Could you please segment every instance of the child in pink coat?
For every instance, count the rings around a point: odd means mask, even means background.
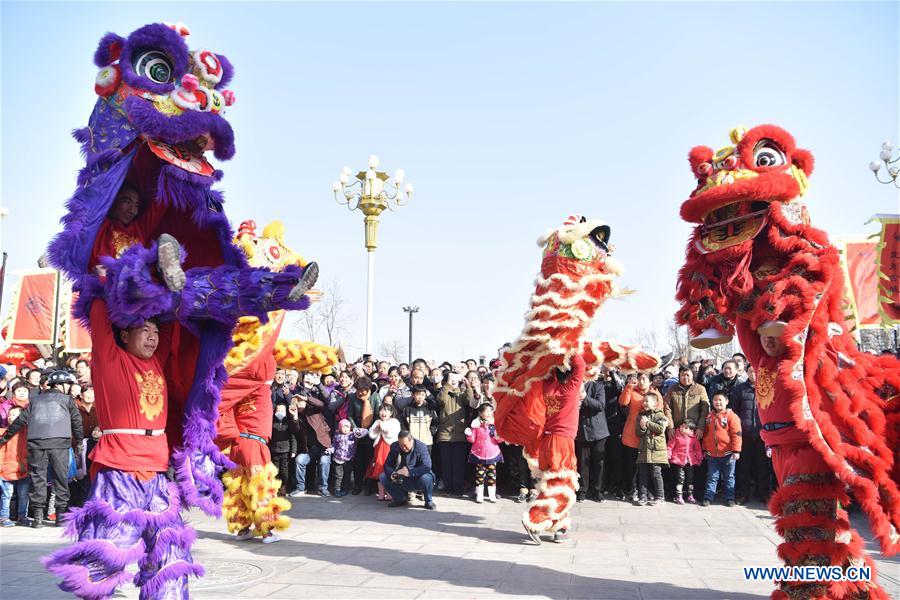
[[[469,457],[469,463],[475,465],[476,503],[483,503],[485,484],[487,485],[488,501],[492,503],[496,502],[496,464],[503,461],[500,445],[504,440],[497,435],[493,420],[493,406],[489,403],[484,403],[479,406],[478,416],[465,431],[467,440],[472,444]]]
[[[695,436],[696,424],[690,420],[685,420],[677,430],[667,444],[669,463],[675,467],[675,477],[676,485],[674,503],[683,505],[686,501],[691,504],[696,503],[693,493],[693,467],[700,464],[703,459],[703,453],[699,441]],[[684,495],[686,485],[686,497]]]

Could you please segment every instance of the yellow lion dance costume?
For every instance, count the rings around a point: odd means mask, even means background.
[[[273,410],[270,385],[277,365],[312,371],[323,371],[338,362],[338,349],[306,342],[278,340],[285,315],[284,311],[272,311],[266,324],[254,317],[243,317],[233,332],[234,346],[224,362],[229,379],[222,391],[217,428],[217,443],[237,466],[223,476],[225,491],[223,510],[230,531],[242,540],[258,536],[265,541],[276,541],[272,530],[285,530],[289,525],[289,519],[282,514],[292,506],[287,500],[277,495],[281,485],[269,453],[268,442],[272,432]],[[268,224],[261,236],[256,236],[256,223],[246,220],[240,227],[234,242],[245,251],[251,266],[280,270],[291,264],[306,268],[308,263],[284,244],[282,222]]]

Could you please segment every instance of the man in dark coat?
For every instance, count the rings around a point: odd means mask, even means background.
[[[752,484],[755,483],[756,495],[759,500],[767,503],[772,490],[773,470],[771,458],[767,456],[766,447],[760,435],[761,426],[756,397],[756,375],[752,366],[747,365],[746,371],[748,379],[736,385],[729,395],[729,407],[741,419],[742,439],[742,451],[736,465],[736,500],[738,504],[745,504],[750,496]]]
[[[48,389],[32,396],[29,404],[0,438],[0,446],[4,445],[23,427],[27,426],[28,467],[32,483],[32,489],[29,500],[33,510],[32,527],[42,528],[47,502],[47,486],[48,464],[53,476],[53,487],[56,500],[57,526],[62,525],[62,517],[67,508],[69,497],[68,481],[69,465],[69,452],[72,447],[80,447],[83,437],[81,416],[71,396],[67,394],[67,387],[76,382],[75,377],[66,371],[56,371],[49,375],[47,381]]]
[[[434,476],[431,470],[432,465],[427,446],[419,440],[414,439],[410,432],[404,430],[399,433],[397,441],[391,444],[390,451],[385,461],[384,472],[379,476],[379,481],[392,497],[389,507],[397,507],[407,505],[409,492],[422,491],[426,509],[434,510],[436,506],[433,501],[432,494],[434,483]]]
[[[576,449],[580,482],[579,490],[576,497],[578,502],[583,502],[588,496],[601,502],[605,500],[603,488],[606,442],[610,435],[606,414],[606,404],[605,381],[594,380],[584,383],[584,396],[580,404],[578,429],[576,437]]]

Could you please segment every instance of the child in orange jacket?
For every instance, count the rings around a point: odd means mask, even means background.
[[[719,392],[714,395],[712,401],[712,410],[707,417],[703,446],[707,457],[707,484],[702,506],[708,506],[714,498],[720,476],[724,479],[726,505],[730,507],[734,506],[735,492],[735,465],[740,456],[742,440],[741,420],[732,410],[727,408],[728,398],[724,393]]]
[[[0,448],[0,527],[10,527],[16,525],[10,518],[10,501],[15,488],[17,499],[17,510],[19,522],[23,523],[27,520],[28,498],[30,483],[27,466],[27,429],[23,428],[5,445]],[[9,408],[8,416],[9,422],[15,421],[21,411],[21,407],[15,405]],[[4,428],[0,430],[0,435],[6,432]]]

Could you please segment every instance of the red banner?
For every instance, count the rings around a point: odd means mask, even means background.
[[[884,326],[892,326],[900,323],[900,215],[877,215],[871,219],[880,222],[882,226],[878,247],[877,263],[879,280],[879,297],[881,321]]]
[[[847,282],[855,310],[855,318],[857,326],[863,328],[881,326],[881,316],[879,312],[878,291],[878,275],[876,262],[877,244],[873,241],[866,241],[862,242],[850,241],[844,247]]]
[[[12,321],[6,341],[11,344],[53,344],[54,314],[57,296],[57,288],[60,279],[57,272],[51,269],[40,269],[23,274],[20,279],[11,310]]]
[[[68,353],[83,353],[90,352],[91,348],[91,339],[88,331],[72,314],[72,308],[77,300],[77,293],[73,292],[69,295],[69,301],[65,307],[61,307],[61,310],[65,309],[65,336],[64,351]]]

